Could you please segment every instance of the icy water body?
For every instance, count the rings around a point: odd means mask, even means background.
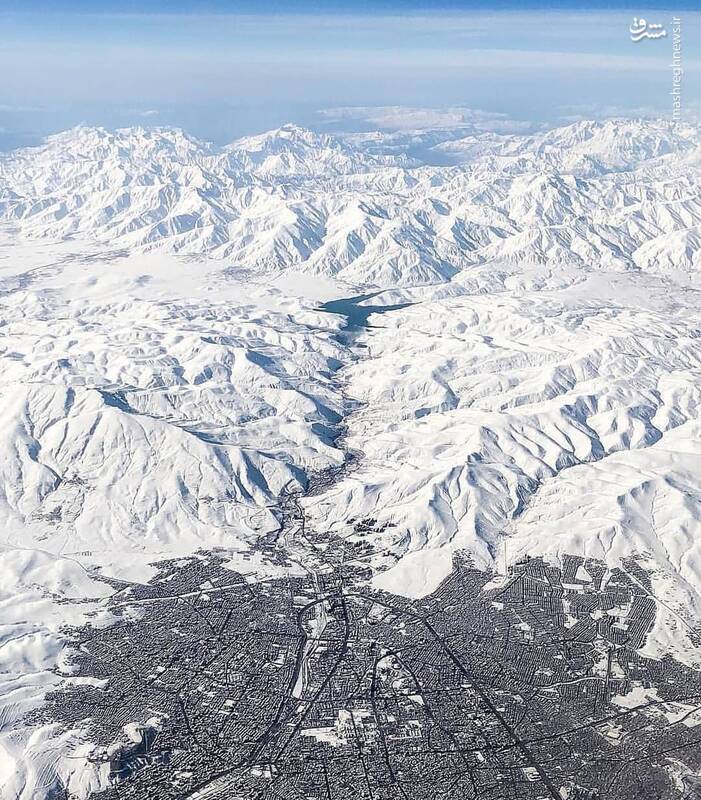
[[[321,311],[338,315],[345,317],[346,321],[337,337],[344,343],[349,343],[361,332],[365,329],[372,327],[368,320],[371,314],[380,314],[408,307],[412,303],[404,303],[389,305],[361,305],[365,302],[382,293],[378,292],[342,298],[326,302],[319,307]]]

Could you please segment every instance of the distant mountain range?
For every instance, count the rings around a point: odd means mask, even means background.
[[[697,267],[701,216],[701,135],[699,127],[655,122],[616,121],[582,122],[536,135],[475,134],[456,139],[445,132],[357,135],[341,139],[289,125],[218,149],[175,130],[77,128],[51,137],[40,147],[12,152],[0,158],[0,218],[27,236],[91,238],[115,248],[206,255],[265,274],[292,267],[362,285],[407,286],[444,281],[474,265],[520,263],[584,265],[619,270],[689,270]],[[454,162],[453,166],[426,166],[407,154],[430,135],[428,151]]]

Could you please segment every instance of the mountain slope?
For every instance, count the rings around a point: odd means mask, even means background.
[[[490,134],[430,141],[451,165],[418,164],[409,154],[413,133],[336,138],[289,126],[217,149],[177,131],[77,129],[50,138],[44,146],[0,156],[0,607],[0,793],[16,800],[48,800],[45,788],[61,774],[81,799],[108,781],[108,766],[90,761],[91,743],[80,730],[60,730],[34,716],[46,692],[73,682],[63,624],[114,624],[103,600],[123,581],[149,582],[156,562],[213,550],[249,579],[308,570],[302,561],[270,556],[279,538],[285,548],[305,539],[304,525],[290,523],[288,490],[302,490],[315,475],[314,491],[299,501],[307,525],[339,540],[376,586],[423,598],[451,571],[455,554],[467,554],[477,566],[501,574],[520,557],[542,554],[553,564],[573,555],[599,560],[609,569],[632,570],[632,558],[646,569],[658,616],[646,652],[701,665],[696,627],[701,616],[701,350],[699,128],[615,120],[575,125],[529,136]],[[349,323],[320,306],[330,299],[349,313]]]
[[[699,129],[658,123],[611,121],[579,124],[541,134],[527,136],[483,134],[437,146],[461,149],[460,166],[424,167],[401,153],[385,154],[292,126],[238,141],[219,151],[174,129],[108,131],[80,128],[50,138],[44,146],[9,154],[0,159],[0,218],[25,235],[55,238],[85,237],[135,252],[162,251],[218,257],[261,273],[296,268],[361,284],[408,286],[442,281],[477,264],[527,262],[627,269],[665,269],[663,262],[650,254],[670,236],[678,239],[698,225],[701,218],[698,159]]]

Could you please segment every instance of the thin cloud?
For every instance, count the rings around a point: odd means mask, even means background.
[[[40,112],[46,109],[39,106],[4,104],[0,104],[0,112],[15,113]]]
[[[506,114],[465,107],[449,107],[445,108],[398,106],[354,106],[323,109],[317,113],[328,122],[340,122],[349,121],[362,122],[386,131],[416,131],[436,129],[452,129],[464,127],[469,129],[486,130],[505,132],[515,132],[530,129],[531,123],[513,119]]]

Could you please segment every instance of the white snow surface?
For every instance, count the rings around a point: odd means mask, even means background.
[[[699,126],[608,119],[527,135],[447,130],[328,137],[292,125],[218,149],[175,130],[78,128],[49,138],[45,145],[0,156],[0,797],[29,800],[60,775],[83,797],[105,778],[81,760],[89,748],[83,734],[21,724],[47,690],[64,683],[65,624],[77,624],[110,593],[98,574],[146,581],[157,559],[222,546],[242,570],[265,570],[249,553],[252,542],[276,524],[271,510],[284,487],[303,487],[309,473],[343,461],[335,435],[345,419],[348,446],[363,452],[357,468],[324,493],[304,500],[311,522],[350,537],[357,519],[376,519],[376,584],[415,597],[431,592],[451,568],[452,553],[468,549],[479,565],[499,571],[522,555],[580,553],[616,566],[632,555],[650,570],[660,615],[647,652],[666,653],[698,665],[701,659],[688,634],[701,617],[701,156]],[[374,291],[367,304],[411,304],[376,316],[354,342],[337,336],[342,318],[319,310],[320,302]]]
[[[79,128],[50,137],[42,147],[20,150],[0,157],[0,217],[27,237],[84,237],[132,252],[162,251],[206,255],[263,273],[293,267],[363,285],[407,286],[447,280],[458,272],[486,262],[569,264],[620,270],[693,269],[701,219],[699,126],[617,120],[579,123],[542,134],[524,136],[480,133],[457,139],[452,131],[354,136],[346,141],[290,125],[264,135],[244,138],[220,150],[175,130]],[[419,143],[429,155],[458,162],[452,167],[423,166],[406,153]]]

